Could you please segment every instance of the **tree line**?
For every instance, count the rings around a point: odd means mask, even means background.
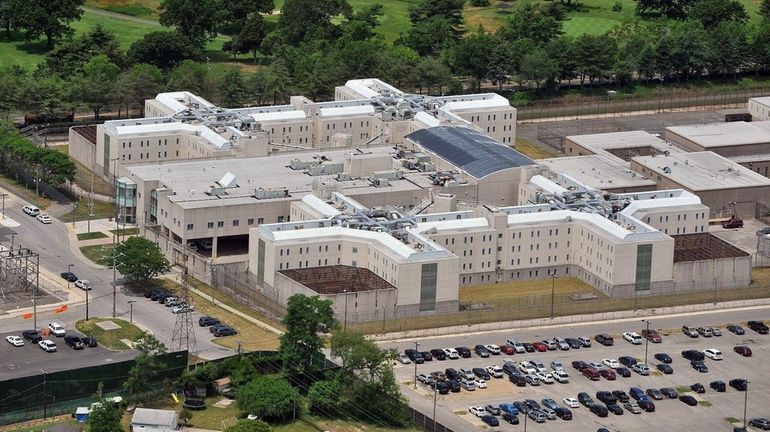
[[[21,137],[15,127],[9,123],[0,121],[0,169],[6,174],[15,178],[31,176],[46,184],[56,187],[74,179],[76,168],[74,163],[70,160],[69,156],[52,148],[39,147],[27,139]]]
[[[99,26],[76,38],[66,31],[50,32],[55,45],[35,72],[12,66],[0,67],[0,114],[15,111],[52,113],[62,109],[89,108],[98,119],[105,107],[142,110],[143,100],[165,90],[189,90],[223,106],[235,107],[250,104],[274,104],[286,101],[291,94],[304,94],[317,101],[332,98],[334,86],[356,77],[379,77],[405,89],[431,93],[459,93],[478,90],[485,81],[501,86],[515,81],[521,88],[556,93],[562,83],[585,85],[610,82],[620,86],[638,82],[681,82],[707,77],[732,77],[748,71],[763,73],[770,71],[770,0],[763,0],[760,10],[764,18],[758,25],[750,25],[745,7],[737,0],[637,0],[639,19],[624,23],[602,35],[585,34],[575,37],[564,34],[568,10],[580,4],[569,0],[523,3],[514,8],[495,32],[466,28],[462,12],[466,0],[417,0],[409,7],[410,26],[391,44],[376,32],[383,12],[379,3],[354,11],[347,0],[286,0],[277,19],[264,18],[274,8],[273,0],[162,0],[160,8],[160,23],[169,28],[147,34],[123,52],[112,33]],[[252,73],[238,67],[212,68],[205,45],[219,33],[232,35],[223,48],[232,55],[249,53],[256,67]],[[0,20],[7,29],[27,27],[29,20],[9,19],[5,9],[16,0],[0,0]],[[59,14],[59,23],[66,27],[77,14]],[[78,10],[83,0],[67,0],[66,4]],[[35,2],[31,2],[22,9],[35,9]],[[41,33],[28,29],[30,36]]]

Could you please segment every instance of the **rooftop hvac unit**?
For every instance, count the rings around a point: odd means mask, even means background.
[[[422,172],[431,172],[436,170],[436,165],[432,163],[422,162],[417,164],[417,169]]]
[[[302,170],[306,169],[312,165],[318,163],[315,161],[303,161],[299,159],[292,159],[290,163],[290,168],[294,170]]]
[[[288,188],[275,188],[265,189],[259,188],[254,191],[254,198],[259,199],[271,199],[288,197],[289,195]]]
[[[388,179],[384,178],[375,178],[371,180],[373,181],[372,182],[375,187],[386,187],[390,185],[390,183]]]
[[[384,171],[375,171],[371,173],[370,178],[384,178],[392,181],[397,180],[403,178],[403,172],[396,170],[388,170]]]
[[[346,173],[342,172],[344,173],[338,173],[336,177],[336,180],[341,181],[348,181],[352,180],[350,173]]]

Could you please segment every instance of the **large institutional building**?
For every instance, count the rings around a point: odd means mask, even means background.
[[[576,277],[610,296],[623,297],[712,288],[738,288],[750,285],[751,255],[708,233],[709,219],[731,213],[747,214],[770,194],[770,181],[745,153],[760,161],[766,148],[757,139],[729,142],[701,137],[703,130],[738,134],[745,125],[669,129],[665,138],[639,131],[566,137],[563,157],[534,161],[515,150],[516,110],[502,97],[494,94],[436,97],[407,94],[377,79],[360,79],[336,88],[335,101],[317,103],[296,95],[288,105],[224,110],[188,92],[163,93],[146,102],[146,118],[112,121],[99,126],[72,128],[70,150],[76,159],[105,177],[117,177],[120,214],[141,227],[144,235],[155,240],[173,261],[202,266],[227,263],[239,265],[257,289],[284,303],[295,292],[332,298],[338,311],[349,301],[351,319],[368,320],[458,311],[460,287],[554,277]],[[766,127],[754,125],[758,137]]]

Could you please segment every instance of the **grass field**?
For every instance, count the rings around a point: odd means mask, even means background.
[[[102,232],[97,231],[93,231],[93,232],[80,233],[76,235],[79,241],[88,240],[92,240],[96,239],[105,238],[108,236]]]
[[[106,245],[98,245],[84,246],[80,248],[80,249],[84,256],[93,262],[99,265],[106,266],[111,268],[112,260],[112,252],[113,246],[111,243]]]
[[[112,318],[94,318],[87,321],[81,320],[76,323],[76,329],[86,335],[95,337],[99,344],[114,350],[125,350],[130,349],[120,339],[127,339],[131,341],[136,341],[144,335],[144,331],[124,320]],[[104,321],[111,321],[121,327],[119,329],[111,330],[104,330],[95,324]]]
[[[550,279],[521,281],[493,284],[465,286],[460,288],[459,298],[461,303],[487,303],[518,298],[522,298],[532,296],[543,296],[551,294],[552,282]],[[554,282],[554,287],[556,295],[561,296],[579,293],[591,293],[595,291],[590,285],[576,278],[557,278]]]
[[[92,214],[91,219],[104,219],[115,215],[115,208],[113,203],[94,200],[92,210],[90,207],[87,199],[79,199],[77,208],[58,218],[64,222],[71,223],[74,215],[74,221],[83,221],[88,219],[90,214]]]

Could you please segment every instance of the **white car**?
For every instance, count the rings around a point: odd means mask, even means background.
[[[26,205],[24,206],[23,207],[23,212],[30,216],[36,216],[40,213],[40,209],[35,206],[31,205]]]
[[[506,342],[511,346],[512,346],[516,354],[526,353],[526,350],[522,343],[521,343],[517,340],[513,338],[509,338]]]
[[[36,215],[36,219],[40,222],[44,224],[51,224],[52,222],[52,218],[48,215],[44,213],[43,213]]]
[[[539,372],[535,375],[540,379],[541,382],[548,384],[552,384],[554,383],[554,379],[552,374],[547,372]]]
[[[418,382],[424,383],[428,383],[432,378],[431,376],[425,373],[420,373],[417,377]]]
[[[557,370],[552,373],[554,380],[560,383],[568,383],[569,381],[569,376],[567,372],[563,370]]]
[[[527,362],[520,362],[518,366],[520,371],[525,374],[533,374],[537,372],[537,370],[534,366]]]
[[[477,388],[482,389],[486,389],[487,387],[486,381],[484,379],[478,378],[477,378],[475,382]]]
[[[703,351],[703,354],[707,357],[713,360],[723,360],[723,355],[719,350],[715,349],[707,349]]]
[[[580,407],[580,403],[577,399],[568,397],[563,399],[563,403],[567,406],[571,408],[578,408]]]
[[[45,351],[51,353],[49,352],[53,352],[57,351],[57,349],[56,345],[53,341],[49,340],[43,340],[39,342],[38,343],[39,347]]]
[[[560,361],[556,360],[551,362],[551,367],[554,371],[563,370],[564,370],[564,366],[563,365]]]
[[[489,345],[484,345],[487,350],[493,355],[499,355],[501,352],[500,347],[494,344],[487,344]]]
[[[531,360],[529,363],[535,368],[537,372],[548,372],[544,365],[541,361],[535,360]]]
[[[487,373],[488,373],[495,378],[503,378],[504,374],[504,372],[502,368],[496,365],[490,365],[492,366],[487,366],[486,369]]]
[[[530,374],[532,373],[524,375],[525,380],[529,385],[534,386],[539,386],[540,384],[540,380],[536,374]]]
[[[81,289],[85,291],[91,290],[90,282],[91,281],[78,279],[75,283],[74,283],[76,287]]]
[[[615,359],[610,358],[606,358],[602,360],[602,364],[608,367],[608,368],[615,369],[619,367],[621,367],[620,366],[619,362]]]
[[[459,359],[459,355],[455,348],[444,348],[443,351],[448,359]]]
[[[64,337],[66,333],[64,327],[59,324],[55,322],[53,322],[48,324],[48,328],[52,334],[58,337]]]
[[[474,415],[478,417],[482,416],[487,415],[485,408],[482,406],[472,406],[470,407],[469,408],[469,412]]]
[[[11,344],[17,347],[23,346],[24,344],[24,340],[20,337],[15,335],[11,335],[6,337],[6,341]]]
[[[177,314],[181,313],[192,312],[194,311],[194,307],[190,305],[183,304],[183,305],[176,306],[172,309],[172,313]]]
[[[594,368],[597,372],[602,370],[605,369],[604,365],[601,363],[595,362],[592,362],[588,363],[590,367]]]
[[[623,333],[623,338],[629,342],[633,344],[641,344],[642,342],[642,338],[638,333],[634,332],[627,332]]]
[[[408,356],[407,356],[404,354],[400,354],[398,357],[398,361],[403,364],[410,364],[411,362],[411,361]]]
[[[583,347],[591,347],[592,345],[591,341],[589,338],[580,336],[582,337],[578,337],[577,340],[581,343]]]

